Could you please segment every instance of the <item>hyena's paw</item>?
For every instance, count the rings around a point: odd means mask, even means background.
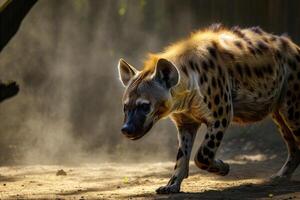
[[[224,176],[228,174],[230,170],[230,168],[229,164],[225,163],[221,160],[217,159],[219,160],[215,160],[214,165],[208,168],[208,171],[216,174],[222,176]]]
[[[159,187],[160,188],[156,189],[156,193],[159,194],[167,194],[174,193],[178,193],[180,192],[180,188],[179,184],[173,183],[175,184]]]

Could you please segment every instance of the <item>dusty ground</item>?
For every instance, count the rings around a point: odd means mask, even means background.
[[[229,175],[225,177],[218,177],[199,170],[191,163],[190,177],[183,182],[182,189],[182,193],[171,195],[156,195],[154,191],[158,187],[165,184],[167,182],[173,167],[173,163],[169,162],[163,163],[123,164],[110,163],[80,165],[76,167],[72,166],[34,165],[36,166],[2,166],[0,169],[0,198],[3,199],[234,199],[238,200],[245,199],[300,199],[300,180],[300,173],[297,171],[294,177],[294,181],[288,183],[276,185],[267,183],[265,177],[268,177],[278,169],[283,162],[276,157],[271,159],[260,155],[256,155],[230,160],[231,166],[231,171]],[[57,176],[56,172],[62,168],[67,174],[64,176]]]

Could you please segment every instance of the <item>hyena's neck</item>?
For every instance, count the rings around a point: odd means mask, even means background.
[[[201,103],[202,96],[201,92],[199,88],[198,79],[198,75],[194,73],[188,72],[190,76],[185,76],[186,72],[183,72],[182,67],[178,67],[178,68],[180,75],[180,82],[175,87],[171,89],[171,93],[173,102],[173,105],[172,112],[182,112],[190,110],[192,104],[196,106],[195,103]],[[178,66],[178,65],[182,65],[186,63],[179,63],[175,61],[174,60],[173,63]],[[190,61],[188,60],[184,62],[188,63]]]

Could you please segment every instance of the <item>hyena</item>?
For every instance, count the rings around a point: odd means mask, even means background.
[[[180,186],[183,179],[188,177],[189,161],[194,140],[199,127],[203,122],[207,127],[205,137],[194,158],[197,167],[222,176],[229,174],[229,165],[221,160],[214,157],[226,131],[231,122],[250,123],[260,121],[270,114],[276,123],[287,146],[288,152],[287,160],[280,170],[272,178],[276,180],[289,179],[297,167],[300,161],[299,145],[300,139],[300,48],[286,36],[278,36],[268,33],[257,27],[243,29],[236,27],[229,29],[219,25],[212,26],[194,33],[186,39],[167,47],[162,53],[152,54],[145,62],[142,70],[138,70],[121,59],[118,66],[120,79],[125,87],[125,92],[123,98],[125,119],[121,132],[130,139],[135,140],[145,135],[158,120],[169,116],[178,129],[178,149],[176,165],[172,176],[166,186],[162,186],[155,191],[159,193],[175,193],[180,191]]]

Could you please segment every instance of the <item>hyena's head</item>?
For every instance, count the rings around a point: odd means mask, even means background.
[[[157,60],[152,64],[155,66],[139,71],[130,65],[122,59],[119,62],[119,75],[121,81],[125,87],[125,91],[123,97],[124,114],[125,116],[123,126],[121,130],[124,135],[130,139],[135,140],[140,138],[146,134],[152,127],[154,123],[163,117],[167,116],[171,111],[173,104],[171,94],[171,88],[177,85],[179,81],[179,74],[177,68],[168,60],[162,58]]]

